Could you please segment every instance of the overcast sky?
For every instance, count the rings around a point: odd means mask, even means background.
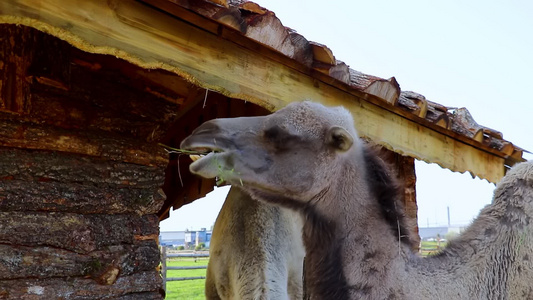
[[[414,91],[424,95],[427,99],[450,107],[467,107],[479,124],[501,131],[506,139],[523,148],[533,151],[533,97],[530,91],[533,71],[533,1],[526,0],[522,1],[375,1],[257,0],[259,4],[275,12],[285,26],[292,28],[308,39],[328,46],[338,60],[342,60],[352,68],[361,72],[385,78],[395,77],[404,91]],[[447,225],[446,207],[450,207],[452,225],[468,224],[483,206],[491,202],[494,185],[466,174],[453,173],[437,166],[417,163],[417,193],[419,209],[419,227]],[[171,218],[161,223],[161,231],[208,228],[212,225],[222,204],[225,189],[221,189],[211,198],[198,201],[171,214]],[[533,155],[524,155],[529,159],[533,159]]]

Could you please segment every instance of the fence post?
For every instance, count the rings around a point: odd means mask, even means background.
[[[167,266],[167,262],[166,247],[164,246],[162,246],[161,251],[161,256],[162,272],[163,288],[165,291],[166,294],[166,290]]]

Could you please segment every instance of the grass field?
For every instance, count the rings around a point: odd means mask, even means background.
[[[205,279],[200,279],[198,280],[174,281],[168,281],[166,287],[166,299],[185,300],[205,300],[204,291]],[[208,258],[198,258],[195,263],[194,258],[180,258],[178,259],[174,258],[166,262],[168,266],[205,266],[208,262]],[[203,269],[196,270],[167,270],[167,278],[174,277],[186,277],[205,276],[207,270]]]
[[[440,252],[440,250],[446,246],[446,242],[441,242],[440,244],[440,248],[439,249],[439,244],[435,241],[431,242],[429,241],[422,241],[421,246],[422,252],[421,250],[421,255],[425,257],[429,255],[433,255],[439,252]]]
[[[201,279],[197,280],[175,281],[168,281],[166,287],[166,299],[181,300],[204,300],[205,298],[204,293],[205,279]],[[197,258],[196,263],[193,258],[172,258],[167,262],[167,266],[203,266],[207,265],[209,258]],[[203,269],[196,270],[167,270],[167,278],[174,277],[186,277],[205,276],[207,270]],[[430,242],[422,241],[422,249],[427,249],[430,251],[422,251],[422,255],[425,256],[437,253],[437,242]],[[440,248],[444,247],[446,243],[440,243]]]

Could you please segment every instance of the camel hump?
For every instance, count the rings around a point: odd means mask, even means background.
[[[494,196],[496,200],[504,195],[512,196],[513,195],[521,195],[523,199],[522,201],[529,202],[533,204],[533,161],[527,161],[515,165],[504,177],[498,184],[496,188]]]
[[[526,184],[530,186],[531,187],[533,187],[533,161],[526,161],[528,162],[523,162],[516,165],[509,171],[506,177],[510,177],[516,180],[524,180]]]
[[[530,181],[533,181],[533,161],[527,161],[525,162],[519,163],[514,166],[508,173],[509,176],[517,176],[523,179],[526,179]]]
[[[506,211],[505,221],[509,222],[509,220],[515,220],[510,224],[521,224],[525,221],[527,225],[530,219],[533,215],[533,161],[530,161],[517,164],[510,170],[498,184],[494,192],[493,204],[494,206]]]

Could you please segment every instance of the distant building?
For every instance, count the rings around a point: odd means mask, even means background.
[[[190,230],[182,231],[166,231],[160,232],[159,241],[161,245],[168,246],[173,246],[175,247],[180,246],[193,247],[199,245],[200,243],[204,243],[208,249],[210,243],[212,232],[205,229],[207,228],[202,228],[198,231],[188,231]]]
[[[160,232],[159,239],[159,243],[164,246],[184,246],[185,244],[185,231],[168,231],[164,232]]]
[[[419,233],[421,240],[435,239],[438,235],[439,237],[444,239],[448,233],[452,232],[457,233],[461,233],[464,229],[466,227],[450,226],[451,227],[446,226],[444,227],[423,227],[419,228]]]

